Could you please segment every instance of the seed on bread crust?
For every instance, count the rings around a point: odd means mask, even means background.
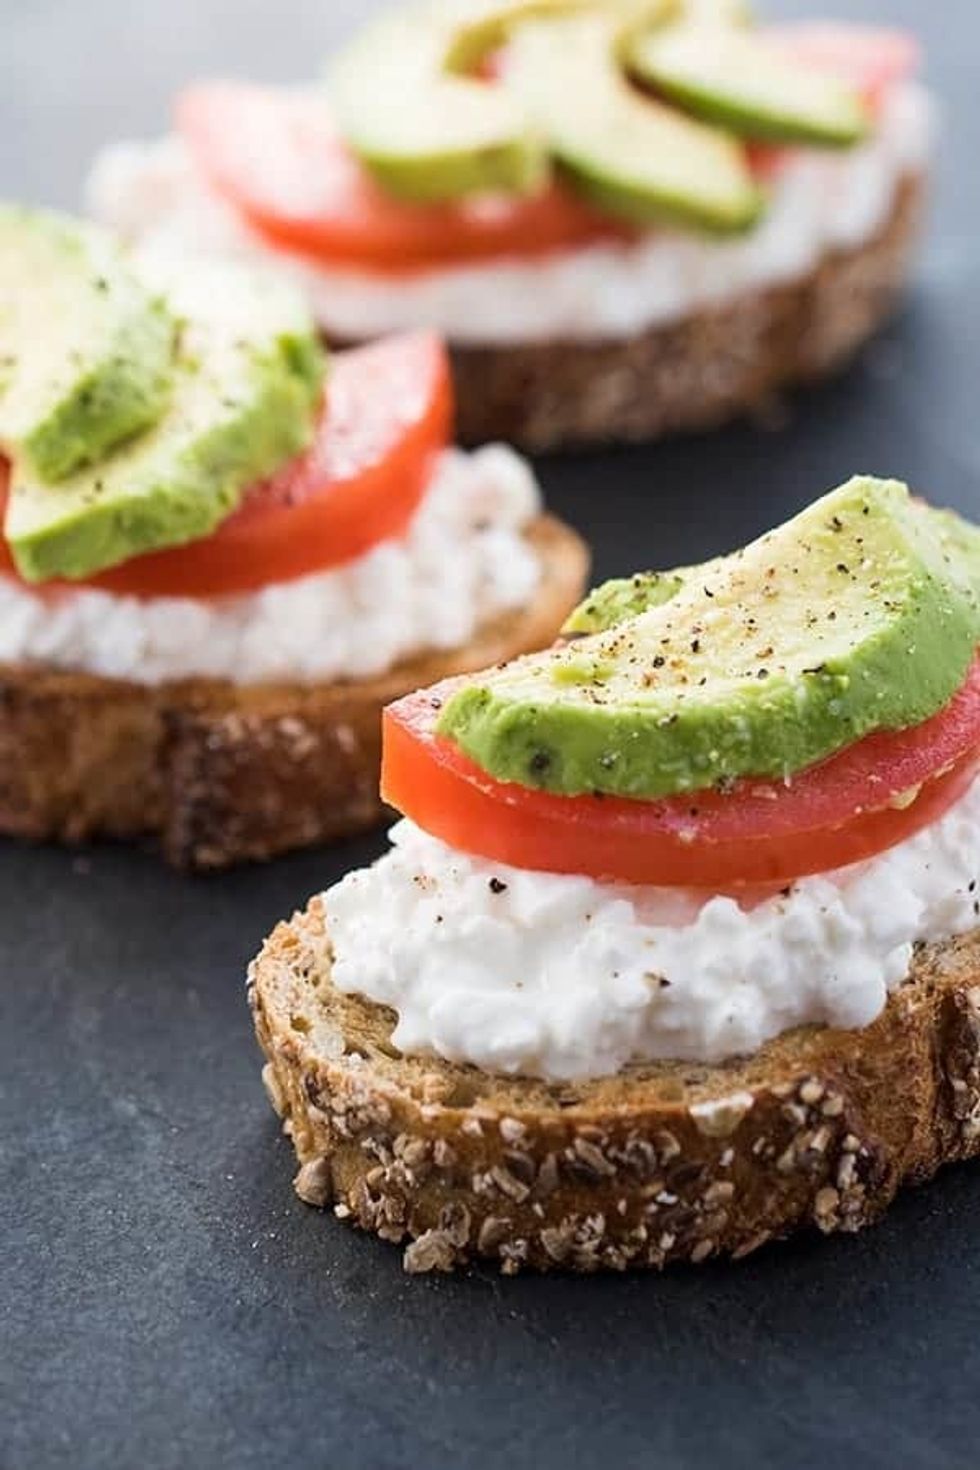
[[[980,1154],[980,933],[918,949],[908,981],[893,993],[880,1017],[862,1032],[807,1027],[771,1041],[755,1057],[707,1068],[665,1063],[631,1067],[616,1076],[563,1085],[487,1074],[432,1058],[401,1057],[391,1045],[394,1013],[358,997],[341,995],[330,985],[330,951],[321,901],[315,899],[304,913],[277,928],[250,969],[249,991],[257,1032],[271,1072],[271,1088],[299,1158],[298,1192],[323,1199],[358,1226],[407,1245],[407,1270],[447,1270],[484,1257],[509,1274],[521,1269],[619,1270],[729,1255],[737,1259],[798,1228],[853,1232],[877,1219],[903,1183],[924,1180],[942,1164]],[[324,1035],[344,1038],[341,1051],[317,1041]],[[438,1078],[442,1102],[431,1102],[432,1078]]]

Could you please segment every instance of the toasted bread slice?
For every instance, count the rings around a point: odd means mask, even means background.
[[[391,1241],[408,1241],[404,1262],[408,1270],[448,1269],[478,1257],[492,1258],[508,1274],[523,1267],[593,1271],[747,1255],[768,1240],[811,1225],[825,1232],[857,1230],[879,1217],[902,1184],[925,1180],[942,1164],[980,1153],[980,933],[918,950],[909,976],[871,1027],[856,1031],[811,1027],[784,1034],[749,1058],[712,1066],[666,1063],[631,1067],[614,1076],[565,1085],[489,1074],[432,1058],[402,1057],[392,1045],[393,1012],[361,998],[342,995],[331,984],[331,950],[321,901],[276,928],[249,972],[249,991],[269,1093],[299,1156],[296,1190],[302,1198]]]
[[[455,346],[452,353],[459,412],[458,431],[462,442],[472,444],[501,439],[534,451],[606,442],[654,439],[674,432],[704,430],[760,409],[779,390],[823,377],[841,368],[887,319],[907,282],[924,208],[925,179],[910,173],[897,190],[892,210],[876,234],[854,249],[830,251],[813,271],[784,285],[744,293],[673,322],[620,340],[566,341],[510,346]]]
[[[226,681],[195,679],[153,686],[31,666],[0,666],[0,832],[36,839],[76,841],[99,835],[121,838],[155,836],[169,861],[185,869],[221,867],[352,834],[381,820],[384,809],[378,795],[381,709],[394,698],[453,674],[477,669],[548,644],[583,592],[589,556],[578,534],[551,517],[539,517],[526,534],[541,558],[542,578],[532,605],[489,621],[468,644],[450,652],[424,653],[371,680],[241,687]]]

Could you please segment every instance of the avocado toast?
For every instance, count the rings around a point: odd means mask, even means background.
[[[537,449],[706,428],[758,406],[777,389],[839,368],[886,317],[906,281],[919,225],[932,135],[932,102],[914,80],[918,49],[907,34],[842,25],[756,26],[743,5],[695,5],[692,0],[478,0],[421,0],[394,7],[366,26],[329,62],[325,86],[299,92],[226,82],[195,84],[177,99],[174,134],[160,143],[115,145],[99,159],[89,186],[92,209],[152,252],[188,247],[204,253],[262,257],[304,287],[328,341],[356,342],[396,328],[440,329],[452,347],[464,443],[499,437]]]
[[[581,592],[587,557],[576,535],[543,514],[530,469],[501,445],[468,454],[449,448],[453,396],[445,350],[430,334],[393,339],[327,359],[303,298],[285,283],[253,268],[199,261],[137,262],[104,231],[57,214],[0,205],[0,719],[0,831],[34,838],[157,837],[168,859],[182,866],[219,866],[346,834],[381,818],[377,783],[382,705],[422,683],[548,643]]]
[[[895,482],[856,477],[745,549],[707,563],[605,584],[579,606],[552,649],[412,695],[386,710],[382,792],[404,815],[385,858],[336,885],[273,933],[250,970],[249,990],[270,1096],[297,1151],[299,1196],[389,1240],[404,1242],[407,1270],[446,1269],[485,1257],[503,1269],[618,1269],[741,1255],[801,1227],[853,1231],[877,1219],[899,1188],[980,1151],[980,897],[980,531],[949,512],[935,511]]]

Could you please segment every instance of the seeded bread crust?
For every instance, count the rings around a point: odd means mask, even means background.
[[[381,709],[392,699],[454,673],[475,670],[548,644],[583,592],[589,555],[577,534],[554,518],[540,517],[527,533],[542,562],[542,581],[531,606],[488,622],[464,648],[418,656],[377,678],[320,685],[237,686],[229,682],[197,679],[152,686],[30,666],[0,665],[0,832],[32,839],[77,842],[97,835],[121,838],[156,837],[168,861],[181,868],[218,868],[349,835],[380,821],[384,810],[378,795]]]
[[[925,179],[910,173],[897,190],[892,211],[877,233],[857,249],[833,251],[807,276],[785,285],[748,293],[678,321],[623,340],[565,341],[500,347],[455,346],[452,353],[459,413],[458,430],[461,442],[473,444],[501,438],[533,452],[619,441],[651,440],[674,432],[704,430],[759,409],[781,389],[818,379],[841,368],[888,317],[907,281],[923,214]]]
[[[278,926],[249,970],[249,995],[259,1042],[267,1059],[263,1080],[300,1162],[294,1185],[300,1197],[390,1241],[407,1242],[403,1261],[408,1271],[448,1270],[482,1256],[509,1274],[524,1268],[593,1271],[742,1256],[801,1227],[853,1232],[878,1219],[902,1184],[924,1181],[942,1165],[980,1153],[980,929],[959,940],[919,948],[907,982],[892,995],[879,1019],[864,1031],[803,1028],[775,1039],[750,1058],[716,1066],[661,1063],[582,1083],[554,1084],[495,1075],[429,1058],[402,1057],[391,1044],[395,1015],[385,1007],[339,993],[330,983],[331,953],[321,900],[315,898],[305,912]]]

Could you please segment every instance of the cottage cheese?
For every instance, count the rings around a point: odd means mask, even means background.
[[[527,464],[504,446],[489,446],[470,455],[453,449],[443,454],[430,487],[404,540],[388,540],[345,566],[241,595],[203,600],[167,597],[144,600],[91,589],[36,591],[0,576],[0,662],[25,662],[150,683],[192,676],[226,678],[238,683],[368,677],[389,669],[400,659],[424,649],[446,649],[464,644],[486,617],[526,604],[537,588],[541,567],[521,532],[540,509],[539,489]]]
[[[917,84],[894,88],[871,141],[847,152],[798,150],[777,178],[767,219],[745,239],[722,242],[661,229],[634,245],[601,244],[533,260],[508,260],[392,276],[336,267],[268,246],[208,185],[178,138],[153,143],[121,143],[103,151],[88,182],[90,211],[153,254],[194,251],[265,261],[288,273],[304,289],[326,334],[356,340],[425,325],[457,342],[498,344],[557,339],[621,338],[681,318],[713,302],[808,273],[828,250],[859,246],[886,221],[900,180],[926,166],[934,131],[933,102]]]
[[[976,880],[980,872],[980,784],[979,780],[940,821],[871,861],[795,883],[787,895],[763,896],[749,904],[677,890],[625,886],[509,868],[454,851],[405,820],[393,828],[393,850],[371,868],[353,873],[325,894],[338,988],[390,1006],[399,1014],[394,1043],[408,1053],[432,1053],[481,1068],[558,1080],[613,1074],[629,1062],[671,1058],[711,1062],[757,1050],[767,1039],[803,1023],[854,1027],[869,1025],[907,974],[914,942],[944,939],[978,925]]]

